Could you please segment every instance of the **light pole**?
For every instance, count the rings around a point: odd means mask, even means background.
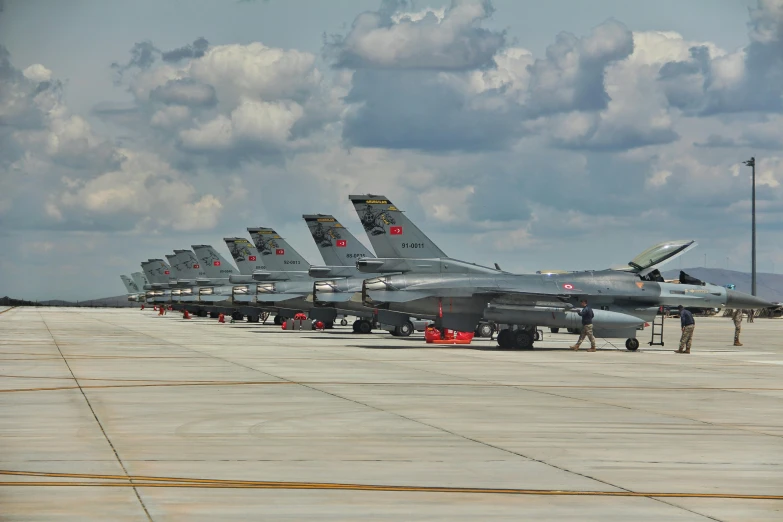
[[[752,167],[752,282],[751,295],[756,296],[756,238],[756,202],[755,179],[755,157],[751,157],[750,160],[744,162],[745,165]]]

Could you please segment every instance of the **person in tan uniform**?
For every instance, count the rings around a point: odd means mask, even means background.
[[[691,347],[694,329],[695,329],[695,321],[691,312],[683,307],[681,304],[678,306],[681,322],[681,329],[682,333],[679,348],[675,353],[690,354]]]
[[[735,326],[734,341],[734,346],[743,346],[740,340],[741,327],[743,314],[743,309],[735,309],[732,314],[732,319]]]

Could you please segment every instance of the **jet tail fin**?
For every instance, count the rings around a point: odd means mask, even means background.
[[[415,225],[385,196],[371,195],[350,195],[349,197],[369,238],[376,255],[381,258],[443,258],[447,257],[445,253]]]
[[[161,259],[152,259],[141,263],[142,269],[146,277],[150,284],[168,284],[171,277],[171,266]]]
[[[278,234],[272,228],[248,228],[248,231],[253,239],[259,254],[263,257],[264,263],[269,271],[308,271],[310,267],[310,263],[308,262]]]
[[[126,288],[128,294],[133,294],[138,293],[141,291],[136,284],[129,276],[125,275],[120,275],[121,279],[123,283]]]
[[[144,287],[146,285],[150,283],[146,278],[142,272],[135,272],[131,274],[131,278],[139,289],[140,292]]]
[[[235,237],[233,238],[223,238],[239,270],[242,275],[252,275],[254,271],[266,271],[266,267],[262,258],[259,254],[253,243],[244,238]]]
[[[331,215],[318,214],[314,215],[302,215],[326,265],[335,266],[353,266],[356,260],[362,258],[375,258],[374,254],[357,239]]]
[[[200,266],[204,271],[209,279],[223,279],[227,278],[231,275],[239,275],[239,271],[215,249],[210,245],[193,245],[192,247]]]

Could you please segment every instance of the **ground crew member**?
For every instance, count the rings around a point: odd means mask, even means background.
[[[750,323],[754,323],[755,311],[754,309],[750,309],[748,310],[747,311],[747,322]]]
[[[695,321],[691,312],[687,310],[680,304],[678,308],[680,315],[682,333],[679,348],[675,353],[681,353],[690,354],[691,344],[695,325]]]
[[[582,328],[579,339],[576,344],[570,347],[573,350],[579,350],[580,345],[586,337],[590,340],[591,347],[588,351],[592,352],[596,351],[596,345],[593,333],[593,325],[592,323],[594,315],[592,308],[588,306],[587,299],[581,300],[582,310],[577,311],[578,315],[582,317]]]
[[[741,309],[735,309],[732,315],[732,319],[735,327],[734,338],[734,346],[743,346],[740,340],[741,326],[742,322],[743,310]]]

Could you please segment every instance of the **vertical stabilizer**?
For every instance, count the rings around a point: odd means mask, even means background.
[[[166,262],[161,259],[152,259],[141,263],[142,269],[149,282],[153,284],[168,284],[171,277],[171,268]]]
[[[136,284],[129,276],[125,275],[120,275],[122,281],[126,289],[128,294],[134,294],[139,293],[140,290]]]
[[[181,278],[184,279],[192,280],[200,278],[206,278],[206,272],[202,267],[200,262],[193,251],[188,249],[181,249],[179,250],[174,250],[180,263]]]
[[[350,195],[349,197],[355,208],[362,224],[378,257],[385,258],[418,258],[422,259],[433,258],[447,258],[446,254],[415,225],[395,206],[385,196],[373,195]]]
[[[318,215],[302,215],[326,265],[335,266],[354,266],[357,259],[364,258],[375,258],[374,254],[371,252],[331,215],[316,214]]]
[[[171,268],[171,274],[173,278],[178,279],[185,279],[185,276],[182,270],[183,264],[178,255],[176,253],[165,255]]]
[[[261,228],[247,228],[253,239],[257,250],[261,256],[268,270],[277,271],[306,271],[310,269],[310,264],[278,234],[273,229],[260,227]]]
[[[149,282],[142,272],[135,272],[130,275],[132,279],[141,292],[144,286],[149,284]]]
[[[192,247],[199,262],[200,267],[204,269],[208,278],[212,279],[227,278],[231,275],[238,275],[239,271],[227,260],[210,245],[193,245]]]
[[[235,237],[233,238],[223,238],[241,274],[246,275],[251,275],[255,270],[263,271],[267,270],[264,261],[263,256],[260,256],[254,244],[244,238]]]

